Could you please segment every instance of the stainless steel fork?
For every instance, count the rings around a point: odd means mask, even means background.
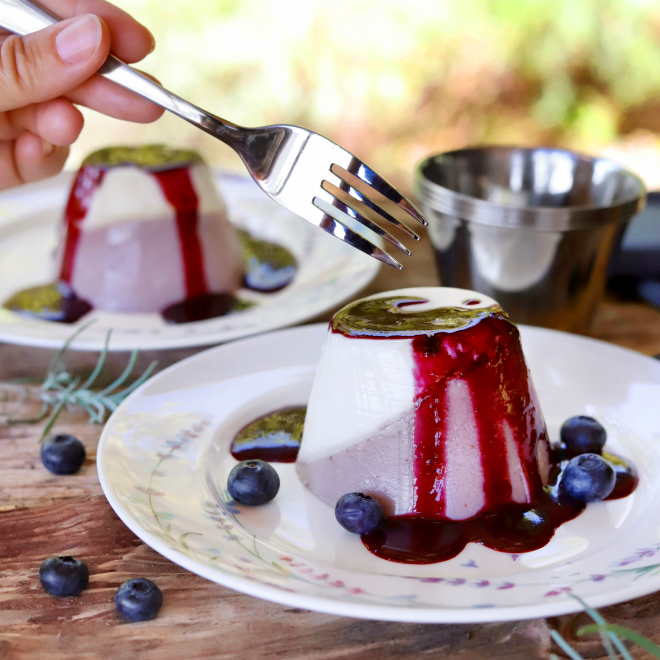
[[[115,57],[111,55],[99,71],[104,77],[170,111],[225,143],[238,153],[256,183],[273,199],[289,210],[350,245],[388,265],[401,269],[402,265],[397,260],[362,236],[349,226],[359,222],[407,255],[412,254],[401,242],[368,216],[369,209],[416,240],[420,237],[385,209],[370,193],[374,190],[423,225],[427,224],[420,212],[388,182],[343,148],[321,135],[299,127],[280,125],[252,128],[241,127],[207,112],[172,93]],[[13,33],[23,35],[48,27],[61,19],[32,0],[0,0],[0,26]],[[348,173],[368,186],[369,193],[360,192]]]

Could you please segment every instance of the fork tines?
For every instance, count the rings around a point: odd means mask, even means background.
[[[345,152],[351,158],[340,164],[336,163],[331,166],[327,179],[322,182],[322,193],[313,199],[314,205],[326,214],[321,226],[326,231],[386,264],[401,269],[403,265],[354,230],[355,221],[372,231],[405,254],[410,255],[410,250],[400,241],[368,216],[376,214],[415,240],[419,240],[419,236],[403,222],[399,220],[380,205],[369,192],[375,191],[424,226],[428,223],[414,205],[402,195],[390,184],[359,160]],[[360,183],[363,190],[357,188]]]

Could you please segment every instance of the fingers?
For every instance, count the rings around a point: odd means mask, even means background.
[[[102,16],[101,24],[112,40],[112,52],[127,62],[134,62],[143,58],[153,49],[154,43],[151,33],[125,12],[103,0],[50,0],[42,4],[58,15],[66,18],[83,13],[94,14]],[[88,77],[87,81],[74,89],[69,87],[65,96],[74,102],[96,110],[117,119],[142,123],[152,122],[161,117],[164,111],[152,103],[99,76]],[[16,42],[16,37],[0,36],[0,112],[11,107],[19,107],[25,100],[26,94],[21,95],[19,100],[12,99],[9,93],[3,95],[4,89],[12,90],[12,85],[2,86],[2,69],[9,72],[6,76],[27,78],[34,74],[30,58],[22,58],[19,51],[23,50],[23,42]],[[50,88],[40,84],[40,97],[32,100],[42,100],[48,97]],[[14,61],[25,59],[25,65],[20,70]],[[18,85],[27,86],[27,82],[14,81],[13,88]],[[39,32],[23,39],[34,39]],[[62,29],[55,26],[41,32],[56,29]],[[50,94],[51,99],[58,94]],[[103,43],[102,52],[107,44]],[[101,59],[98,54],[94,59]],[[9,43],[2,45],[8,39]]]
[[[62,98],[40,104],[32,105],[9,112],[0,114],[0,140],[14,140],[27,131],[54,145],[63,146],[71,145],[78,137],[84,125],[84,119],[81,112],[70,102]]]
[[[107,57],[110,49],[110,34],[104,22],[97,17],[89,14],[62,22],[40,31],[23,37],[12,36],[4,40],[0,48],[0,112],[14,109],[58,97],[78,87],[98,69]]]
[[[40,138],[30,133],[24,133],[14,142],[0,142],[0,163],[4,163],[0,170],[0,189],[11,187],[39,180],[53,176],[62,170],[69,153],[68,147],[59,147],[46,143]]]
[[[77,15],[86,14],[94,14],[102,18],[108,27],[112,41],[112,52],[121,59],[129,63],[137,62],[141,60],[153,50],[155,43],[153,37],[147,28],[142,25],[121,9],[103,0],[39,0],[43,6],[62,18],[70,18]]]
[[[69,153],[68,147],[60,147],[45,142],[40,138],[30,133],[24,133],[14,142],[14,159],[17,172],[24,184],[53,176],[62,170]]]
[[[56,145],[65,146],[72,144],[79,135],[84,125],[84,119],[81,112],[68,100],[60,98],[52,101],[32,105],[5,113],[0,113],[0,140],[13,140],[27,130]],[[149,102],[140,103],[141,99],[121,88],[101,79],[90,80],[90,86],[86,85],[72,94],[79,104],[101,107],[107,115],[138,122],[149,122],[155,120],[162,114],[162,110]]]
[[[37,135],[47,142],[57,146],[68,146],[74,143],[79,136],[84,126],[84,119],[82,113],[69,101],[60,98],[37,106],[34,115],[34,129],[27,127],[28,131]]]
[[[68,155],[68,147],[78,136],[84,124],[82,114],[70,101],[93,108],[116,118],[139,122],[152,122],[164,112],[151,103],[94,74],[105,60],[110,50],[121,59],[130,63],[139,61],[152,51],[155,44],[150,32],[125,12],[103,0],[40,0],[45,7],[66,20],[39,32],[19,38],[0,31],[0,165],[0,189],[52,176],[61,170]]]
[[[147,123],[155,121],[163,114],[164,110],[151,102],[97,75],[93,77],[78,88],[67,94],[67,98],[80,105],[85,106],[117,119],[141,123]]]

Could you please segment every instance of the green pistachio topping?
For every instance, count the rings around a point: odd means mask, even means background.
[[[89,155],[83,162],[83,166],[107,167],[126,166],[134,166],[158,170],[174,168],[195,162],[203,162],[201,157],[196,151],[175,149],[162,145],[146,145],[137,147],[130,147],[122,146],[105,148]]]
[[[616,467],[628,468],[631,465],[627,461],[613,454],[603,451],[601,456],[606,460],[612,465]]]
[[[55,282],[49,284],[35,287],[23,290],[15,294],[6,301],[3,306],[8,309],[14,311],[22,311],[31,314],[38,315],[50,312],[54,314],[58,313],[62,310],[63,300],[63,295]]]
[[[306,411],[305,407],[293,408],[276,412],[263,417],[250,424],[237,435],[233,443],[233,451],[238,451],[256,446],[264,448],[286,445],[291,446],[299,446],[301,442]]]
[[[247,310],[257,306],[258,303],[245,299],[237,298],[234,302],[231,312],[238,312]]]
[[[332,322],[333,331],[352,337],[410,337],[420,335],[431,335],[438,332],[453,332],[471,326],[487,317],[494,316],[509,321],[508,315],[497,305],[483,308],[469,309],[454,307],[443,307],[419,311],[415,311],[415,305],[430,302],[426,299],[409,296],[360,300],[348,305],[334,315]]]
[[[237,230],[245,261],[249,266],[252,261],[259,263],[269,263],[274,270],[297,266],[296,259],[287,249],[280,245],[270,242],[256,239],[246,231],[242,230]]]

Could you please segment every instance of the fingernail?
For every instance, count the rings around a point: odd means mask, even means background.
[[[54,145],[44,140],[42,140],[42,148],[44,157],[48,157],[49,156],[53,153],[55,149]]]
[[[56,36],[55,45],[60,58],[68,64],[79,64],[89,60],[97,53],[102,37],[102,29],[98,17],[91,15],[85,15],[71,23]]]

